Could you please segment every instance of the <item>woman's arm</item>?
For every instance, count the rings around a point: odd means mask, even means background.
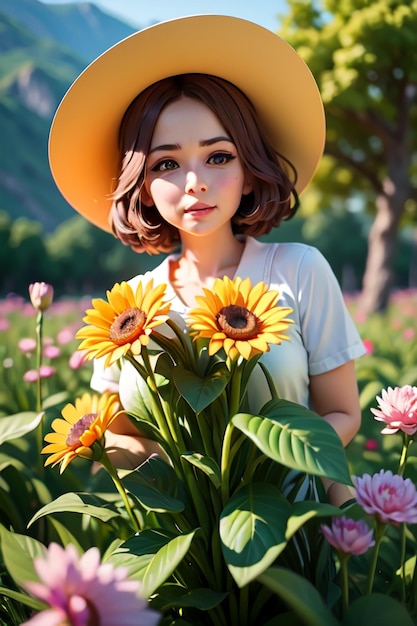
[[[333,370],[310,378],[310,389],[312,408],[335,429],[345,447],[352,440],[359,430],[361,423],[361,412],[354,362],[350,361]],[[322,479],[329,499],[332,504],[339,506],[354,496],[347,486],[327,479]]]

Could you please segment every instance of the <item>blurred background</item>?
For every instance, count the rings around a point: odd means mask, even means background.
[[[157,21],[194,13],[222,13],[247,18],[283,36],[297,49],[309,65],[319,85],[325,105],[328,131],[325,154],[313,183],[301,198],[302,204],[297,216],[267,237],[276,241],[298,240],[317,246],[329,260],[345,293],[357,295],[361,308],[368,313],[385,311],[393,293],[417,288],[417,1],[401,2],[390,0],[325,0],[311,3],[299,0],[260,0],[254,3],[197,1],[160,2],[124,1],[71,2],[28,0],[0,0],[0,299],[12,293],[27,295],[27,284],[38,280],[53,284],[57,296],[102,295],[114,282],[127,279],[156,265],[162,258],[136,254],[77,215],[59,194],[50,174],[47,157],[48,130],[57,105],[72,81],[97,55],[122,38]],[[223,45],[227,55],[227,42],[215,41],[212,45]]]

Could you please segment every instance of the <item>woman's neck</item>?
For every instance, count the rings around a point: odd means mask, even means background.
[[[226,275],[230,278],[234,277],[244,249],[244,243],[236,238],[231,232],[230,235],[217,232],[213,237],[183,238],[181,255],[176,262],[171,263],[170,281],[178,296],[189,306],[194,306],[195,296],[201,294],[203,287],[210,288],[217,277],[222,278]]]

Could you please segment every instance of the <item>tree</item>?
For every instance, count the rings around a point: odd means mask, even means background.
[[[287,0],[289,11],[282,19],[281,35],[299,51],[311,69],[317,81],[323,98],[327,121],[327,138],[324,158],[317,175],[314,190],[325,206],[330,204],[329,193],[337,202],[343,199],[362,203],[365,210],[373,212],[375,216],[369,233],[367,261],[362,286],[362,307],[369,312],[384,311],[387,305],[392,284],[393,263],[400,225],[417,217],[417,0],[323,0],[319,2]]]

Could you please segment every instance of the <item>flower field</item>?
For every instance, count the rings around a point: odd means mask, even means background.
[[[417,291],[397,292],[384,315],[364,316],[355,297],[346,300],[368,351],[356,364],[363,416],[361,430],[349,447],[345,461],[331,427],[303,408],[273,397],[257,417],[244,412],[245,387],[258,355],[267,349],[264,336],[277,343],[285,338],[286,309],[275,308],[269,327],[258,326],[256,339],[251,324],[259,324],[266,301],[271,308],[272,298],[260,285],[220,284],[200,301],[191,329],[208,348],[207,354],[171,323],[172,339],[157,334],[168,310],[161,290],[156,293],[149,285],[132,294],[123,282],[108,293],[109,303],[91,299],[52,301],[53,292],[43,283],[32,285],[27,299],[12,295],[0,303],[0,626],[38,625],[103,626],[222,624],[272,626],[282,617],[284,624],[372,626],[371,613],[380,626],[396,621],[411,626],[416,618],[417,482],[417,453],[413,448],[417,419]],[[150,437],[159,442],[171,463],[154,456],[131,472],[115,472],[104,447],[104,432],[117,414],[117,396],[91,393],[92,355],[116,362],[123,355],[148,384],[147,401],[138,401],[131,414]],[[320,500],[303,503],[296,495],[301,486],[294,483],[284,497],[276,485],[284,485],[294,470],[342,481],[351,475],[356,497],[341,510]],[[165,353],[152,365],[147,355],[150,335]],[[215,325],[217,306],[223,313],[219,330]],[[241,330],[244,321],[250,328],[247,341]],[[63,567],[53,569],[58,554]],[[239,332],[232,327],[237,315]]]

